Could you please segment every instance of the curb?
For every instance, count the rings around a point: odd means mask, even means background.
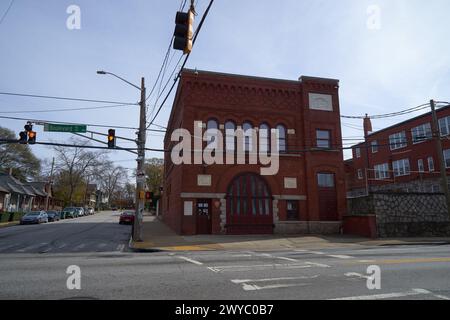
[[[11,222],[0,224],[0,229],[3,228],[5,228],[19,225],[21,223],[17,221],[13,222]]]
[[[150,253],[163,252],[166,251],[161,249],[155,248],[136,248],[134,244],[135,244],[131,236],[128,245],[128,249],[132,251],[132,252],[141,253]]]

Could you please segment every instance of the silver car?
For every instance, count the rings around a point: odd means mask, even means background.
[[[28,213],[21,218],[20,223],[21,225],[28,224],[33,224],[48,223],[48,216],[46,212],[44,211],[32,211]]]

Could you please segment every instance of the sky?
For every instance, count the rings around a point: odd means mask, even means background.
[[[374,115],[406,109],[426,103],[431,99],[450,102],[450,31],[447,14],[450,10],[450,2],[446,0],[387,0],[383,1],[349,0],[215,0],[197,41],[186,67],[214,71],[295,80],[302,75],[340,79],[340,106],[342,115]],[[102,69],[116,74],[139,85],[141,77],[145,77],[148,90],[152,87],[157,76],[173,33],[175,15],[183,0],[15,0],[5,17],[11,0],[0,0],[0,45],[0,92],[8,92],[81,98],[125,102],[138,102],[140,94],[138,90],[111,76],[97,75],[96,71]],[[139,111],[137,105],[106,109],[41,113],[36,111],[55,109],[96,107],[110,104],[71,102],[0,95],[0,116],[5,116],[101,125],[138,127]],[[343,138],[362,137],[362,120],[342,119]],[[122,151],[111,151],[109,157],[119,165],[131,169],[135,167],[135,155]],[[68,143],[70,134],[44,132],[42,127],[36,126],[37,140]],[[72,15],[66,11],[72,4],[80,7],[80,29],[69,29],[66,22]],[[147,148],[163,148],[163,133],[150,132],[147,138]],[[412,115],[373,121],[374,130],[381,129],[416,115]],[[173,100],[173,93],[163,108],[155,123],[166,126]],[[0,126],[10,128],[17,133],[23,129],[24,121],[0,119]],[[52,150],[44,146],[35,145],[31,148],[40,159],[52,158]],[[164,84],[175,66],[182,52],[172,50]],[[210,0],[196,0],[197,25]],[[118,129],[116,135],[134,138],[135,130]],[[124,147],[134,147],[133,142],[121,141],[117,144]],[[88,127],[87,129],[107,133],[107,128]],[[164,157],[161,153],[147,152],[147,157]],[[148,101],[150,110],[155,104],[156,94]],[[351,151],[345,151],[345,158],[351,157]]]

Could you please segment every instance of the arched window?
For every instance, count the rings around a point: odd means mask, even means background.
[[[207,121],[206,133],[207,147],[210,148],[217,148],[217,144],[218,128],[219,128],[218,123],[215,119],[211,119]]]
[[[270,149],[270,127],[266,123],[262,123],[264,124],[261,124],[259,130],[259,151],[264,153],[268,153]]]
[[[227,196],[229,203],[228,212],[233,216],[249,217],[268,216],[272,215],[272,196],[266,183],[260,176],[249,173],[238,176],[229,186]]]
[[[242,126],[244,133],[244,151],[248,152],[252,150],[252,142],[253,144],[252,137],[252,131],[253,127],[251,123],[249,122],[244,122],[243,127]]]
[[[227,121],[225,124],[225,141],[226,151],[235,151],[235,135],[236,127],[235,123],[231,121]]]
[[[276,128],[278,132],[278,141],[277,145],[278,147],[278,151],[281,153],[285,153],[287,150],[286,130],[285,126],[284,126],[280,124]]]

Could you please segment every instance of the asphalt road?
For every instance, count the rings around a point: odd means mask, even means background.
[[[110,213],[47,225],[15,227],[0,230],[0,299],[198,299],[263,300],[318,299],[433,299],[437,300],[450,299],[450,245],[372,247],[296,251],[286,250],[273,252],[226,251],[168,253],[133,253],[122,249],[129,235],[130,227],[117,225],[118,218]],[[367,266],[378,265],[381,271],[381,289],[370,290],[367,286]],[[69,275],[65,272],[70,265],[77,265],[81,271],[81,289],[69,290],[66,285]],[[15,242],[19,243],[15,247],[4,249]],[[33,243],[38,243],[39,247],[33,247]]]
[[[130,235],[131,227],[118,224],[119,218],[119,212],[104,212],[98,214],[72,219],[62,220],[55,222],[37,225],[19,225],[0,229],[0,254],[11,253],[63,253],[86,252],[101,252],[122,251],[126,246]]]

